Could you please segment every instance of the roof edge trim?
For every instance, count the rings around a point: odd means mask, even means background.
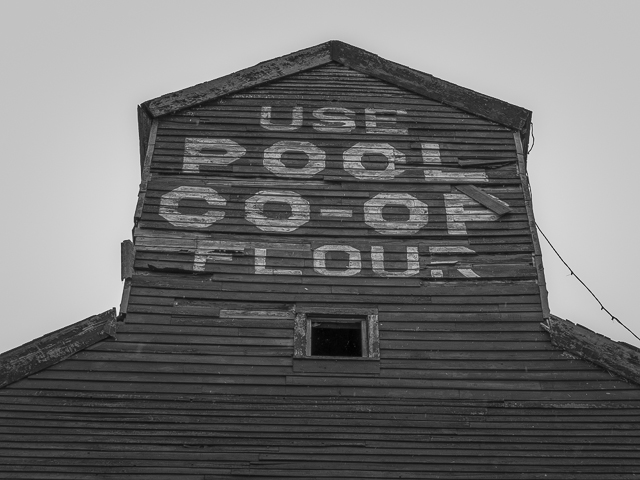
[[[222,77],[155,98],[144,103],[143,106],[154,118],[188,108],[219,97],[335,61],[353,69],[407,89],[413,92],[514,129],[520,132],[526,144],[532,112],[526,109],[454,84],[430,75],[393,62],[367,51],[340,41],[332,40],[319,45],[276,58]]]
[[[280,57],[262,62],[256,65],[225,76],[152,99],[143,104],[154,118],[160,116],[182,110],[216,98],[309,69],[326,64],[332,61],[329,42],[318,45]]]
[[[8,385],[62,361],[76,353],[110,336],[115,338],[116,324],[116,309],[114,308],[103,313],[89,317],[76,323],[50,333],[0,355],[0,388]]]
[[[503,101],[454,84],[431,75],[391,61],[364,50],[339,41],[331,41],[332,59],[353,69],[407,89],[413,92],[462,110],[485,118],[521,132],[527,130],[533,113],[528,110]]]
[[[594,332],[587,328],[551,314],[547,322],[540,325],[550,334],[552,345],[580,358],[595,364],[635,384],[640,385],[640,349],[623,342],[616,342],[605,336]]]

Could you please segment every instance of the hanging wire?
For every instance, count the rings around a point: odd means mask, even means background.
[[[622,326],[637,339],[640,340],[640,337],[637,335],[623,323],[609,311],[592,291],[575,273],[567,263],[561,256],[541,229],[537,223],[535,223],[536,228],[541,234],[552,249],[565,266],[567,267],[571,275],[575,277],[586,289],[593,297],[597,301],[601,308],[601,310],[606,312],[610,316],[612,321],[616,321],[618,323]]]
[[[527,154],[531,153],[531,152],[533,149],[535,144],[534,127],[532,120],[530,123],[531,127],[530,131],[532,139],[532,142],[529,149],[528,148]]]

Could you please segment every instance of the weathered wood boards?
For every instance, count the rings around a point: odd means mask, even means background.
[[[134,232],[136,247],[135,274],[127,307],[129,327],[121,332],[121,354],[135,350],[155,355],[172,353],[227,357],[250,356],[256,376],[245,370],[215,378],[198,376],[208,392],[242,395],[257,391],[294,397],[344,395],[404,398],[544,400],[563,401],[579,398],[606,399],[605,392],[591,392],[596,381],[603,388],[611,381],[600,373],[553,372],[568,364],[536,326],[544,311],[540,295],[540,271],[534,261],[529,199],[522,189],[523,164],[518,163],[521,150],[511,129],[332,62],[218,98],[156,119],[144,200]],[[317,309],[328,304],[342,309],[375,308],[380,324],[380,364],[355,380],[343,376],[358,369],[315,365],[310,368],[326,376],[322,380],[288,362],[284,370],[256,370],[291,357],[294,341],[292,318],[274,320],[273,315]],[[200,387],[180,382],[182,392],[201,392]],[[227,311],[253,311],[245,318],[231,318]],[[110,383],[125,373],[104,372]],[[474,361],[486,367],[479,371],[466,370]],[[138,388],[160,389],[154,381]]]
[[[151,113],[155,117],[197,105],[206,101],[260,84],[330,62],[330,53],[326,44],[322,44],[269,61],[227,76],[157,98],[148,102],[146,106]]]
[[[358,48],[339,41],[331,41],[272,60],[224,77],[160,97],[145,103],[146,107],[154,117],[165,115],[215,99],[230,93],[255,86],[334,61],[370,76],[393,83],[418,94],[502,124],[526,134],[525,141],[528,137],[528,127],[531,117],[531,112],[516,106],[481,94],[387,60]]]
[[[606,409],[591,402],[574,402],[570,407],[539,402],[450,402],[419,400],[356,398],[308,398],[288,399],[263,395],[236,397],[197,395],[98,392],[73,395],[47,390],[36,396],[25,390],[14,390],[0,393],[0,439],[3,478],[133,478],[303,478],[438,478],[444,475],[479,479],[546,478],[630,479],[638,469],[637,432],[640,408],[629,405]]]
[[[631,346],[615,342],[584,327],[552,315],[542,326],[549,332],[553,345],[578,357],[596,364],[635,383],[640,385],[640,351]]]
[[[126,240],[121,243],[121,280],[130,279],[133,275],[134,271],[135,251],[133,244],[130,240]]]
[[[456,189],[460,191],[479,203],[485,206],[500,216],[512,212],[511,207],[505,202],[479,188],[472,185],[457,185]]]
[[[142,108],[143,178],[135,217],[134,246],[123,244],[125,285],[116,341],[101,341],[0,390],[0,478],[145,480],[269,478],[322,478],[595,479],[632,479],[640,470],[640,389],[553,346],[539,324],[548,313],[521,141],[527,130],[529,113],[331,41],[324,45],[153,101]],[[359,325],[364,355],[345,359],[307,355],[314,320]]]
[[[511,165],[515,160],[512,134],[502,127],[430,101],[335,64],[316,69],[177,114],[160,121],[154,144],[154,162],[136,237],[141,259],[150,258],[146,253],[164,243],[163,260],[137,265],[156,272],[224,272],[245,275],[252,266],[255,274],[302,276],[321,274],[352,277],[383,276],[432,278],[531,278],[532,265],[526,254],[519,265],[504,255],[504,266],[489,266],[472,246],[474,236],[499,235],[529,235],[524,208],[517,171]],[[497,155],[508,155],[511,160],[495,170],[459,169],[459,157],[481,156],[486,144]],[[306,245],[307,253],[280,260],[282,247],[269,248],[268,236],[288,236],[285,249],[296,250],[296,245]],[[434,143],[433,131],[453,119],[454,136]],[[348,258],[343,272],[327,266],[327,261],[341,252]],[[345,90],[357,88],[376,97],[368,104],[366,93],[357,98],[343,96]],[[466,185],[473,195],[489,204],[497,213],[462,192]],[[210,242],[206,238],[212,230],[229,238]],[[525,244],[499,247],[502,251],[531,249]],[[477,129],[496,135],[488,140],[474,136]],[[178,205],[189,205],[189,214],[180,213]],[[360,238],[360,246],[344,240],[350,237]],[[488,186],[481,190],[473,186],[473,182]],[[399,238],[395,247],[388,242],[394,237]],[[464,255],[461,260],[450,255],[456,253]],[[184,264],[191,252],[192,264]],[[509,211],[500,224],[495,221]],[[490,263],[501,263],[497,256]]]
[[[101,314],[90,317],[67,327],[61,329],[0,355],[0,388],[8,385],[17,380],[56,364],[70,357],[74,354],[110,336],[115,336],[115,324],[116,320],[115,308]]]

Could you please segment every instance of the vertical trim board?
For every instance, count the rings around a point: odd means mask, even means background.
[[[522,143],[518,133],[514,131],[514,138],[516,146],[518,162],[517,165],[525,200],[525,205],[527,213],[529,226],[532,238],[534,249],[534,263],[537,271],[540,296],[543,312],[544,319],[550,318],[550,310],[543,265],[542,260],[542,255],[539,238],[537,234],[536,224],[533,209],[531,190],[529,184],[529,179],[526,170],[526,166]]]
[[[141,174],[141,181],[137,204],[134,215],[134,227],[142,216],[142,211],[144,204],[147,190],[151,175],[151,165],[157,136],[158,126],[158,120],[153,120],[149,134],[149,140],[147,144],[147,149]]]
[[[138,121],[139,148],[140,152],[140,167],[142,172],[144,166],[144,161],[148,145],[150,131],[153,120],[148,110],[141,105],[140,104],[137,109]]]

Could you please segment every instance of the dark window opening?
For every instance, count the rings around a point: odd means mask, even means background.
[[[321,321],[311,320],[311,356],[363,357],[363,321],[359,320],[347,321]]]

